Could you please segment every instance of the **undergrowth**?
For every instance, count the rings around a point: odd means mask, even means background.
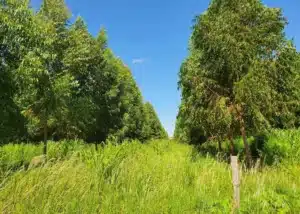
[[[14,172],[4,177],[0,185],[0,213],[8,214],[13,213],[232,213],[232,190],[230,166],[224,162],[219,162],[209,156],[205,157],[195,152],[194,147],[171,141],[158,140],[144,144],[134,141],[116,145],[111,142],[97,150],[93,145],[87,145],[77,141],[71,142],[49,143],[48,159],[55,159],[55,161],[48,161],[44,166],[30,169],[20,166],[21,162],[17,161],[21,157],[23,163],[30,161],[31,157],[41,153],[41,147],[33,145],[10,145],[1,148],[2,155],[7,152],[8,156],[4,154],[5,165],[4,169],[11,170],[15,168]],[[268,166],[259,171],[254,169],[249,171],[241,171],[241,206],[240,213],[297,213],[300,209],[300,166],[295,163],[283,162],[275,166]]]

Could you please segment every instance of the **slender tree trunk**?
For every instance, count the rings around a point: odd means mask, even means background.
[[[43,150],[43,154],[46,155],[47,155],[47,145],[48,135],[48,131],[47,122],[45,122],[43,126],[44,141],[42,142],[44,143]]]
[[[98,151],[98,141],[97,143],[96,141],[95,146],[96,151]]]
[[[252,163],[251,153],[249,145],[247,141],[247,137],[246,132],[245,123],[243,118],[243,114],[241,109],[237,109],[238,111],[238,118],[240,125],[240,130],[243,140],[245,149],[246,157],[246,163],[248,167],[250,167]]]
[[[248,144],[247,139],[245,128],[245,126],[243,120],[243,119],[239,122],[241,122],[241,127],[240,129],[242,136],[245,148],[246,156],[247,166],[250,167],[251,165],[252,160],[251,156],[251,152]]]
[[[230,143],[230,152],[231,156],[234,156],[235,155],[234,148],[233,133],[232,125],[230,125],[229,134],[228,135],[228,139]]]
[[[228,138],[230,142],[230,150],[231,156],[234,156],[235,155],[234,152],[235,154],[234,149],[234,144],[232,131],[230,131],[230,133],[228,137]]]
[[[221,141],[219,140],[218,140],[218,149],[220,153],[222,149],[221,145]]]

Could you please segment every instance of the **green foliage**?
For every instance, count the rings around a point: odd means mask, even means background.
[[[0,4],[0,97],[1,101],[0,106],[0,113],[1,117],[0,126],[0,144],[5,143],[11,140],[15,140],[19,139],[26,134],[25,129],[25,122],[20,112],[19,108],[14,101],[14,97],[18,90],[18,87],[14,80],[14,71],[18,66],[22,57],[25,55],[25,50],[31,43],[33,39],[31,38],[32,34],[30,30],[32,23],[30,18],[32,14],[28,9],[28,1],[19,1],[9,0],[4,3]]]
[[[119,124],[119,129],[115,129],[113,135],[117,136],[121,141],[125,139],[137,139],[142,140],[143,134],[142,136],[144,121],[144,115],[143,102],[142,98],[141,93],[138,89],[137,85],[134,80],[130,71],[119,59],[115,59],[115,63],[119,72],[119,78],[120,83],[118,86],[119,108],[119,113],[122,119]]]
[[[298,129],[282,130],[278,129],[274,129],[265,135],[253,137],[253,136],[248,138],[249,146],[256,161],[260,161],[262,165],[276,165],[284,163],[295,164],[300,164],[300,152],[299,150],[300,146],[299,142],[300,134],[300,130]],[[222,147],[220,152],[217,141],[211,141],[203,144],[197,147],[200,152],[204,155],[209,155],[213,157],[218,157],[223,160],[229,161],[230,155],[230,142],[226,141],[222,142]],[[234,141],[235,152],[239,157],[242,163],[245,159],[244,152],[245,148],[243,144],[243,140],[240,138],[236,138]]]
[[[168,134],[167,133],[160,122],[158,117],[152,105],[148,102],[144,104],[145,112],[146,117],[145,120],[144,134],[146,139],[164,139],[168,138]]]
[[[232,194],[231,169],[227,164],[218,162],[211,158],[199,156],[193,147],[170,141],[154,141],[143,145],[137,141],[127,142],[117,146],[115,141],[109,141],[105,147],[100,147],[97,152],[93,146],[84,145],[79,142],[61,142],[59,152],[63,155],[62,151],[69,150],[68,155],[63,159],[53,162],[49,161],[43,166],[39,168],[18,171],[4,180],[0,186],[0,212],[5,213],[72,213],[76,212],[89,213],[114,213],[122,211],[124,213],[228,213],[232,212]],[[299,196],[300,191],[299,174],[299,167],[290,163],[273,167],[266,167],[261,172],[253,170],[248,172],[241,171],[241,213],[296,213],[300,208]],[[22,147],[27,153],[31,149],[42,151],[41,147],[32,145],[25,147],[17,144],[15,151],[18,155]],[[4,150],[14,156],[10,145]],[[50,142],[49,151],[58,147]]]
[[[53,22],[57,25],[65,25],[68,20],[70,17],[70,13],[66,5],[64,0],[43,0],[42,6],[41,7],[39,13],[40,14],[46,18],[48,20]]]
[[[190,55],[182,64],[179,74],[179,84],[182,94],[182,101],[177,120],[176,137],[189,143],[200,144],[211,138],[216,139],[220,142],[227,138],[232,141],[234,137],[242,136],[249,161],[250,159],[250,151],[247,141],[247,135],[259,135],[267,132],[272,128],[293,128],[297,125],[299,118],[298,110],[300,102],[299,85],[299,54],[292,43],[285,38],[284,29],[286,22],[280,9],[267,7],[259,0],[243,1],[233,0],[212,0],[208,10],[196,18],[190,42]]]
[[[29,1],[8,0],[0,4],[0,86],[1,106],[0,139],[0,144],[15,140],[28,139],[38,141],[50,139],[58,140],[63,139],[74,139],[79,138],[89,142],[102,142],[111,137],[117,137],[121,143],[123,139],[132,139],[147,140],[153,137],[149,134],[145,136],[144,131],[146,117],[142,95],[134,80],[129,68],[118,58],[114,56],[107,44],[107,36],[104,29],[100,30],[99,35],[95,38],[89,33],[84,20],[80,17],[70,25],[70,13],[64,0],[44,0],[40,9],[36,12],[30,8]],[[148,126],[150,133],[153,126]]]
[[[291,163],[293,162],[299,164],[300,162],[300,130],[284,130],[286,131],[279,130],[275,130],[266,136],[267,140],[267,141],[264,145],[263,150],[262,148],[262,153],[267,164],[272,164],[275,162],[280,162],[287,161]]]

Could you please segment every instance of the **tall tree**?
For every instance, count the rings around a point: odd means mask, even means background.
[[[212,131],[216,133],[220,130],[223,136],[225,131],[231,140],[236,135],[241,135],[243,139],[248,163],[252,162],[247,137],[247,132],[263,130],[271,124],[272,116],[286,100],[280,99],[282,93],[274,88],[274,84],[278,83],[280,78],[273,76],[268,67],[274,63],[281,63],[279,59],[281,48],[287,46],[283,31],[286,22],[280,9],[265,7],[260,0],[213,0],[205,13],[196,18],[196,22],[191,39],[191,57],[195,58],[186,71],[181,71],[181,85],[185,108],[190,113],[187,118],[191,120],[192,115],[196,118],[206,118],[208,123],[203,128],[205,133]],[[289,79],[295,77],[295,73],[282,72],[277,70],[280,76],[285,76]],[[216,115],[222,120],[210,119],[208,115]],[[298,97],[292,99],[297,102]],[[290,85],[287,80],[286,86]]]
[[[49,21],[53,22],[55,25],[55,27],[60,28],[58,29],[63,30],[63,28],[67,23],[68,19],[70,18],[70,14],[69,10],[66,5],[64,0],[43,0],[39,13],[40,14]]]
[[[147,102],[144,104],[145,112],[145,122],[144,133],[145,139],[164,139],[168,137],[168,135],[164,128],[163,127],[151,103]]]
[[[77,137],[86,139],[89,131],[95,123],[94,115],[94,110],[96,107],[92,100],[93,88],[95,81],[94,77],[98,67],[101,62],[94,46],[96,46],[96,41],[89,33],[86,25],[81,17],[78,17],[74,24],[70,28],[67,34],[67,42],[68,46],[64,51],[62,62],[63,64],[64,72],[69,73],[74,77],[78,84],[78,87],[73,92],[68,104],[68,112],[61,116],[65,116],[65,119],[60,118],[60,120],[56,122],[57,126],[55,132],[55,136],[59,138],[72,138]]]
[[[16,100],[20,107],[22,108],[24,116],[28,118],[29,122],[29,131],[34,134],[39,133],[39,130],[42,130],[44,137],[44,153],[47,153],[47,142],[49,131],[55,124],[54,123],[62,112],[67,111],[67,101],[71,94],[72,90],[77,84],[72,75],[64,71],[59,57],[61,52],[57,45],[59,34],[54,23],[45,20],[43,16],[33,16],[33,26],[31,30],[34,35],[34,42],[22,60],[20,65],[17,70],[17,78],[21,91]]]
[[[141,93],[128,67],[108,48],[106,31],[102,29],[96,38],[89,33],[86,25],[80,16],[71,26],[69,22],[70,13],[63,0],[44,0],[40,9],[36,12],[30,8],[30,0],[7,0],[0,2],[0,87],[1,107],[0,112],[4,119],[0,123],[0,142],[12,139],[21,139],[21,135],[25,136],[24,130],[26,125],[27,132],[31,139],[38,140],[44,140],[44,153],[47,153],[47,140],[50,136],[55,140],[66,138],[81,138],[89,142],[101,142],[112,136],[117,138],[120,142],[124,139],[132,139],[147,140],[144,134],[147,116]]]
[[[119,106],[120,107],[119,112],[121,115],[122,121],[121,119],[120,128],[115,134],[121,139],[135,139],[142,140],[143,134],[143,129],[145,121],[145,117],[143,105],[143,101],[141,93],[136,83],[133,78],[131,73],[127,66],[126,67],[120,59],[116,59],[116,63],[119,71],[119,79],[120,83],[118,88],[120,101]]]
[[[18,85],[15,79],[15,71],[18,67],[27,50],[33,42],[32,23],[32,12],[29,8],[29,1],[6,0],[8,1],[0,1],[0,97],[1,101],[0,106],[0,113],[1,117],[0,128],[0,143],[12,140],[21,139],[25,134],[25,121],[20,112],[19,108],[14,101],[14,97],[18,90]]]

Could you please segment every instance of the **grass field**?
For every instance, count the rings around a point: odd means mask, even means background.
[[[78,141],[72,142],[49,143],[48,161],[44,166],[30,169],[26,169],[32,157],[41,154],[42,146],[26,145],[8,145],[0,148],[1,167],[0,194],[0,213],[6,214],[19,213],[154,213],[232,213],[232,194],[231,173],[229,165],[223,162],[219,162],[212,158],[199,155],[197,151],[191,146],[165,140],[166,141],[155,141],[144,144],[137,142],[127,142],[121,145],[115,145],[110,143],[96,151],[93,145],[86,145]],[[264,167],[262,171],[255,170],[241,171],[241,206],[240,213],[300,213],[300,166],[295,163],[284,162],[275,166]]]

